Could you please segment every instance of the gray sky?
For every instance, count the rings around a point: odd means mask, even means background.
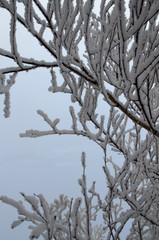
[[[63,193],[71,197],[80,196],[80,188],[77,183],[78,178],[81,177],[82,171],[80,160],[82,151],[85,151],[87,156],[87,176],[89,183],[93,180],[97,180],[97,188],[99,192],[103,194],[102,190],[104,175],[101,168],[103,163],[101,150],[95,144],[89,140],[81,137],[69,136],[49,136],[36,139],[20,138],[18,134],[26,131],[24,130],[31,129],[45,130],[50,129],[40,116],[37,115],[36,110],[41,109],[45,111],[52,119],[56,118],[61,118],[61,127],[71,126],[68,109],[71,103],[69,97],[61,94],[52,94],[47,91],[50,84],[50,76],[49,71],[41,70],[37,70],[30,73],[23,73],[18,75],[16,82],[11,91],[11,116],[7,120],[3,116],[3,96],[0,95],[0,144],[1,148],[0,153],[0,195],[6,195],[15,199],[22,199],[18,192],[24,191],[26,194],[43,193],[46,199],[50,202],[60,194]],[[20,239],[27,240],[29,232],[25,225],[13,230],[10,229],[10,225],[17,217],[16,210],[8,205],[0,203],[0,239],[6,240],[13,239]],[[18,29],[19,33],[18,37],[19,45],[19,49],[23,56],[40,58],[51,58],[38,47],[37,43],[33,41],[25,31]],[[5,11],[0,10],[0,22],[4,22],[0,26],[1,35],[0,42],[0,48],[9,49],[9,26],[8,17]],[[0,58],[0,67],[10,66],[11,61],[4,60],[4,58]]]

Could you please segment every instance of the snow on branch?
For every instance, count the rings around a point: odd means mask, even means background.
[[[90,213],[88,215],[88,211],[83,208],[82,203],[82,198],[78,198],[69,200],[68,197],[61,194],[58,199],[54,199],[53,203],[49,204],[46,200],[43,195],[39,194],[29,195],[21,194],[25,201],[27,203],[31,206],[31,210],[29,212],[26,207],[22,201],[16,201],[12,199],[5,196],[0,196],[0,200],[4,203],[8,204],[16,208],[19,214],[18,219],[12,223],[12,229],[18,226],[24,222],[30,222],[29,230],[31,228],[31,233],[29,237],[31,239],[39,238],[41,236],[46,240],[56,239],[59,240],[75,239],[80,240],[87,240],[92,239],[92,236],[101,236],[98,240],[102,240],[106,231],[100,226],[92,227],[89,223],[89,232],[87,222],[92,221],[96,221],[96,215],[100,209],[95,206],[91,204],[89,208]],[[84,198],[86,197],[87,193],[85,188],[84,194]],[[95,191],[89,201],[92,202]]]
[[[158,15],[158,3],[154,1],[147,3],[142,2],[135,4],[130,0],[129,7],[130,14],[126,18],[126,9],[124,1],[119,2],[113,1],[106,2],[102,1],[99,14],[95,14],[95,1],[88,0],[84,2],[66,0],[52,3],[49,0],[46,9],[39,0],[19,1],[25,7],[25,17],[17,11],[16,0],[9,4],[6,0],[1,0],[2,7],[11,13],[11,54],[13,58],[19,66],[19,69],[15,68],[11,68],[12,72],[31,70],[42,65],[31,66],[25,66],[25,60],[17,50],[16,35],[15,37],[17,21],[24,26],[30,33],[52,56],[54,60],[53,66],[57,65],[65,80],[62,85],[58,88],[54,77],[52,80],[53,85],[49,90],[55,92],[60,91],[66,93],[70,92],[69,88],[71,87],[73,91],[73,96],[76,96],[73,86],[69,79],[74,77],[83,79],[85,83],[89,83],[93,88],[97,89],[99,93],[103,95],[105,100],[109,105],[116,106],[134,122],[149,131],[158,136],[157,122],[151,120],[154,110],[151,109],[150,98],[146,93],[152,92],[157,84],[154,76],[158,67],[158,27],[157,23]],[[118,95],[114,96],[114,92],[108,91],[108,85],[111,85],[115,91],[118,90]],[[50,33],[51,38],[46,40],[44,34],[47,29]],[[44,58],[42,66],[47,68],[47,64],[51,69],[51,63],[48,64]],[[131,106],[134,103],[135,98],[136,109],[133,112]],[[8,54],[0,51],[0,55],[7,56]],[[120,95],[123,95],[123,102],[120,101]],[[127,107],[122,102],[129,103]],[[81,45],[84,50],[80,53]],[[146,82],[149,88],[146,91]],[[138,118],[136,115],[136,110],[138,111]],[[4,73],[9,71],[3,69]]]
[[[159,225],[158,212],[159,189],[158,185],[159,173],[159,109],[158,105],[159,81],[159,5],[158,1],[130,0],[128,5],[125,0],[117,1],[112,0],[108,1],[101,0],[99,13],[95,9],[97,1],[88,0],[84,1],[72,0],[47,1],[45,8],[41,0],[17,0],[12,1],[0,0],[0,6],[11,15],[10,38],[11,51],[0,48],[0,56],[14,60],[18,66],[10,66],[0,70],[0,94],[4,94],[5,116],[9,116],[9,99],[10,89],[14,82],[17,73],[42,67],[50,70],[51,80],[50,92],[69,94],[73,105],[69,107],[69,111],[71,119],[70,129],[59,129],[59,119],[52,120],[43,110],[36,111],[48,125],[50,130],[43,131],[37,130],[29,130],[20,137],[38,137],[46,135],[58,135],[70,134],[83,136],[94,141],[101,148],[104,155],[103,162],[103,173],[105,177],[105,196],[103,200],[95,190],[95,180],[92,184],[91,188],[87,191],[85,153],[82,154],[83,176],[78,180],[81,187],[83,201],[79,198],[70,201],[62,195],[50,205],[42,195],[27,196],[22,194],[26,202],[30,204],[33,212],[27,211],[23,204],[5,197],[1,197],[2,201],[15,207],[19,212],[19,219],[11,226],[16,227],[24,221],[32,221],[30,239],[41,237],[45,239],[73,239],[86,240],[121,239],[121,234],[128,222],[131,222],[130,233],[128,233],[127,239],[158,239],[158,229]],[[27,58],[21,55],[18,49],[18,42],[16,41],[17,29],[19,22],[32,36],[52,57],[52,61],[47,62],[44,55],[42,60]],[[91,221],[95,219],[99,210],[101,210],[104,227],[97,226],[93,231]],[[18,3],[24,7],[24,16],[18,9]],[[109,155],[110,148],[113,152],[113,159]],[[98,205],[92,205],[95,197]],[[10,73],[10,80],[5,76]],[[48,31],[49,38],[45,37]]]
[[[11,226],[14,228],[25,222],[30,222],[29,229],[31,230],[30,239],[33,239],[41,237],[46,240],[50,240],[54,239],[61,240],[61,239],[66,240],[72,238],[79,240],[96,240],[98,235],[98,240],[102,240],[106,238],[111,239],[112,236],[116,239],[121,239],[120,234],[128,221],[133,221],[133,225],[128,238],[133,239],[134,233],[137,237],[142,231],[142,235],[146,240],[147,233],[150,236],[156,235],[155,231],[159,227],[159,223],[157,215],[152,217],[152,212],[157,210],[157,203],[159,195],[151,181],[147,180],[142,165],[138,165],[139,170],[134,166],[130,162],[122,167],[117,166],[112,160],[107,158],[107,164],[111,163],[115,171],[110,180],[108,172],[105,176],[110,184],[108,186],[108,191],[103,200],[96,191],[95,186],[95,182],[93,182],[91,188],[87,191],[86,168],[86,158],[85,153],[82,153],[81,161],[83,170],[82,177],[78,180],[82,193],[82,198],[78,197],[74,199],[69,200],[68,197],[61,194],[58,199],[54,199],[53,203],[48,203],[42,194],[27,195],[21,192],[21,194],[26,203],[30,205],[31,209],[28,211],[26,205],[21,201],[17,201],[5,196],[0,196],[1,201],[12,206],[18,210],[18,220],[14,221]],[[95,221],[99,222],[98,217],[100,211],[102,213],[103,225],[94,225]],[[131,166],[131,172],[126,169]],[[148,192],[146,186],[150,187]],[[127,206],[125,210],[125,203],[127,203]],[[150,227],[154,226],[154,230]],[[135,230],[133,226],[136,225]]]
[[[15,73],[12,74],[8,80],[5,79],[5,75],[1,74],[1,71],[0,73],[0,94],[4,94],[4,115],[6,118],[10,116],[10,89],[13,85],[15,83],[15,79],[17,74]]]
[[[10,38],[11,52],[14,57],[15,62],[21,67],[19,68],[23,68],[23,65],[19,54],[17,49],[16,34],[16,29],[17,15],[16,4],[16,0],[13,0],[12,3],[13,12],[11,17],[10,30]]]

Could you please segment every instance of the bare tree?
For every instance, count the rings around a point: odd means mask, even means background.
[[[67,130],[58,128],[59,119],[51,120],[42,110],[38,110],[38,114],[46,121],[51,130],[42,131],[36,130],[29,130],[20,137],[37,137],[54,134],[74,134],[89,138],[96,143],[103,149],[104,163],[103,168],[106,180],[105,193],[105,198],[101,199],[100,195],[96,192],[94,181],[91,188],[87,191],[85,168],[85,156],[83,152],[82,156],[83,176],[79,181],[82,191],[85,207],[82,208],[81,199],[69,200],[63,195],[50,206],[42,196],[27,196],[21,193],[25,200],[31,204],[33,213],[27,211],[21,203],[2,195],[0,200],[17,208],[19,215],[19,220],[13,223],[12,228],[24,221],[31,221],[32,223],[30,239],[37,238],[41,235],[45,239],[75,239],[79,240],[86,239],[90,240],[101,239],[120,240],[122,232],[128,222],[131,226],[125,240],[159,239],[159,189],[158,185],[159,177],[159,102],[158,98],[159,88],[159,0],[131,0],[127,1],[121,0],[100,0],[100,13],[96,13],[95,5],[97,1],[89,0],[48,0],[46,6],[39,0],[0,0],[1,7],[10,13],[10,36],[11,52],[0,48],[0,55],[12,59],[16,62],[16,66],[0,69],[0,93],[5,95],[5,116],[9,117],[9,100],[10,88],[14,83],[17,74],[39,68],[47,68],[52,78],[49,91],[53,93],[60,92],[71,95],[71,101],[79,104],[80,110],[77,114],[71,105],[70,112],[72,120],[72,128]],[[52,61],[48,61],[23,57],[19,51],[16,36],[17,22],[22,25],[52,57]],[[107,114],[100,116],[97,108],[100,97],[110,110],[108,119]],[[122,164],[106,155],[109,147],[122,156]],[[92,223],[100,210],[103,215],[103,225],[95,227]],[[57,80],[57,71],[60,71],[63,81],[60,86]],[[45,38],[45,31],[50,31],[50,39]],[[19,6],[24,8],[24,16],[19,10]],[[42,208],[42,213],[39,209],[38,200]],[[93,205],[94,198],[96,198],[96,206]]]

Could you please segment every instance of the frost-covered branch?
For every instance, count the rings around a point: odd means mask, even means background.
[[[96,1],[89,0],[83,1],[72,0],[47,1],[45,7],[41,0],[16,0],[12,1],[0,0],[1,11],[8,11],[10,15],[10,51],[0,48],[0,57],[15,60],[16,66],[8,66],[0,70],[0,94],[5,94],[5,116],[9,116],[9,91],[15,80],[16,74],[39,68],[45,68],[50,71],[51,81],[49,92],[69,94],[72,102],[77,107],[70,106],[69,110],[71,121],[69,129],[59,129],[59,119],[52,120],[43,110],[38,110],[38,113],[48,125],[49,130],[29,130],[20,137],[38,137],[48,135],[61,135],[68,134],[86,137],[95,142],[102,150],[104,155],[103,170],[105,177],[105,196],[103,200],[95,190],[95,181],[88,192],[87,189],[85,167],[85,154],[82,155],[83,176],[79,181],[82,190],[83,204],[80,197],[70,201],[63,196],[54,201],[53,205],[49,205],[42,195],[29,196],[23,195],[24,199],[32,206],[33,213],[27,211],[22,204],[6,197],[1,197],[1,200],[17,208],[21,216],[12,226],[16,226],[24,221],[32,221],[32,232],[30,238],[37,238],[41,235],[45,239],[82,239],[95,240],[100,239],[117,240],[121,239],[121,233],[130,222],[130,230],[126,239],[158,239],[159,219],[159,189],[158,184],[159,172],[159,102],[158,98],[159,92],[159,5],[158,1],[129,0],[128,4],[123,0],[98,1],[101,10],[96,11]],[[45,51],[52,57],[52,61],[46,61],[45,57],[40,60],[25,57],[19,52],[17,38],[17,24],[21,24]],[[104,226],[93,228],[92,219],[96,218],[98,211],[102,211],[102,222]],[[19,6],[23,6],[24,14],[20,12]],[[60,72],[63,83],[57,77]],[[113,157],[109,156],[110,148],[113,153]],[[102,104],[102,114],[98,109]],[[93,205],[94,198],[98,204]],[[50,32],[47,38],[45,32]]]
[[[8,80],[6,80],[5,75],[3,75],[0,71],[0,94],[4,94],[4,115],[5,117],[9,117],[10,115],[10,89],[13,85],[15,82],[15,80],[17,73],[13,73],[12,76],[11,74]]]
[[[82,208],[82,198],[76,198],[73,202],[73,199],[70,201],[67,196],[60,194],[59,199],[55,199],[53,203],[49,204],[46,200],[42,194],[38,195],[34,194],[33,196],[21,193],[24,199],[31,207],[31,211],[28,211],[22,201],[16,201],[10,198],[5,196],[1,196],[0,199],[1,201],[14,207],[17,209],[19,215],[17,220],[12,223],[11,227],[14,228],[18,226],[24,222],[29,222],[32,224],[28,227],[31,229],[30,239],[38,238],[41,236],[46,240],[53,240],[51,239],[62,240],[72,239],[81,240],[87,240],[92,239],[96,240],[95,236],[97,235],[101,237],[97,240],[103,240],[104,235],[105,231],[101,226],[95,227],[91,226],[90,222],[96,221],[97,214],[100,209],[96,206],[92,206],[92,200],[95,193],[92,193],[92,197],[89,199],[89,202],[87,202],[90,213],[88,215],[88,209]],[[80,183],[85,201],[88,201],[85,199],[87,194],[88,194],[85,186]]]
[[[62,72],[67,73],[69,77],[71,72],[88,82],[100,92],[108,103],[117,107],[133,121],[147,130],[152,132],[157,136],[159,135],[156,122],[152,121],[148,115],[153,114],[145,106],[143,109],[143,101],[139,94],[145,92],[144,88],[147,82],[155,81],[154,84],[149,84],[150,87],[149,92],[155,88],[156,83],[155,79],[148,80],[151,72],[153,75],[158,64],[158,25],[158,3],[155,1],[143,4],[143,2],[136,5],[129,2],[130,14],[129,18],[125,18],[126,10],[124,1],[120,1],[119,4],[114,1],[106,2],[101,1],[101,9],[98,17],[94,12],[94,3],[90,1],[84,3],[77,1],[59,1],[58,5],[55,0],[52,4],[48,1],[47,9],[45,9],[40,1],[18,1],[25,9],[25,13],[23,17],[18,10],[16,4],[9,3],[5,0],[1,0],[1,3],[6,10],[10,12],[12,24],[11,25],[11,44],[12,54],[18,65],[20,64],[20,69],[12,68],[9,70],[13,72],[24,70],[34,69],[35,66],[25,66],[25,60],[17,50],[16,44],[15,27],[16,22],[21,23],[30,33],[52,56],[54,60],[52,67],[58,66]],[[107,91],[107,87],[106,83],[119,90],[117,96],[114,96],[114,92]],[[48,40],[44,40],[44,34],[47,29],[51,32],[52,39]],[[86,51],[82,60],[79,50],[82,43]],[[43,64],[38,63],[37,67],[51,67],[51,63],[48,63],[43,60]],[[128,109],[134,99],[137,109],[133,111]],[[125,100],[125,105],[119,99],[121,93]],[[135,113],[138,109],[142,110],[139,115]],[[146,101],[150,106],[150,96]],[[3,52],[2,55],[7,57],[9,55]],[[145,84],[140,88],[141,81]],[[4,74],[9,71],[3,69]],[[36,30],[38,25],[41,31]],[[38,15],[37,8],[41,15]],[[139,7],[140,10],[135,10]],[[30,58],[30,65],[32,61]]]

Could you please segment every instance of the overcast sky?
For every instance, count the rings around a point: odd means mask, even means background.
[[[52,119],[57,118],[61,118],[61,127],[71,126],[71,122],[69,116],[69,105],[72,105],[68,96],[58,94],[51,94],[48,90],[50,83],[50,72],[43,69],[25,73],[19,74],[17,78],[16,83],[12,88],[11,93],[11,118],[5,119],[3,115],[3,96],[0,94],[0,187],[0,195],[6,195],[15,199],[22,199],[18,192],[24,191],[26,194],[43,193],[46,199],[50,202],[60,194],[63,193],[71,197],[80,196],[80,188],[77,183],[78,178],[82,175],[82,170],[80,160],[82,151],[86,151],[87,161],[87,176],[89,183],[93,180],[97,180],[97,188],[100,193],[104,194],[102,188],[105,186],[104,177],[101,167],[103,163],[102,154],[101,150],[91,141],[82,137],[70,136],[49,136],[35,139],[21,138],[18,135],[28,129],[48,130],[49,128],[40,116],[37,115],[36,110],[41,109],[47,113]],[[28,240],[29,231],[23,225],[14,230],[9,229],[13,220],[16,220],[17,215],[16,210],[8,205],[0,203],[0,239],[6,240],[13,239],[18,239]],[[30,57],[34,57],[38,59],[47,58],[51,58],[38,45],[20,26],[18,29],[18,36],[19,50],[23,56]],[[9,49],[9,18],[5,10],[0,9],[0,25],[0,30],[1,34],[0,41],[0,48]],[[0,68],[7,66],[11,66],[11,61],[0,57]]]

